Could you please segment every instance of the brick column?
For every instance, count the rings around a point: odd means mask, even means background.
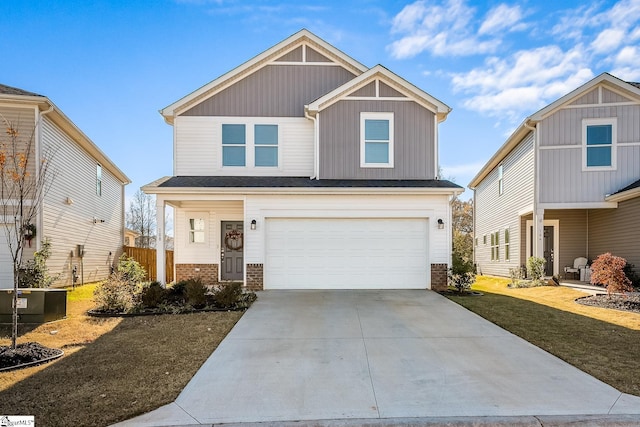
[[[263,290],[263,264],[246,264],[246,289],[252,291],[259,291]]]
[[[431,264],[431,290],[439,292],[440,291],[444,291],[448,288],[447,277],[448,264]]]

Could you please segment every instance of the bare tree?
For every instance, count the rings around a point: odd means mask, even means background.
[[[25,245],[30,243],[35,236],[37,231],[35,225],[42,207],[44,197],[52,184],[54,177],[53,169],[50,169],[53,152],[46,149],[36,158],[35,126],[27,128],[27,132],[22,133],[18,123],[13,122],[0,115],[2,121],[6,128],[4,141],[0,141],[0,213],[4,219],[3,224],[5,228],[8,247],[12,257],[14,282],[13,291],[12,339],[11,348],[16,349],[18,322],[18,289],[19,279]]]
[[[127,228],[135,231],[139,233],[138,242],[137,246],[145,248],[150,248],[154,246],[156,231],[156,206],[154,197],[139,190],[138,190],[129,204],[129,208],[126,216]]]

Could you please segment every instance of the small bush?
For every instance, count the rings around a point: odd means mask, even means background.
[[[125,279],[132,283],[139,283],[143,281],[146,276],[146,272],[144,268],[136,261],[134,259],[123,254],[119,259],[117,267],[117,272],[121,273]]]
[[[594,261],[591,266],[592,273],[591,278],[591,284],[601,284],[605,286],[609,295],[613,293],[624,293],[633,290],[631,282],[624,272],[624,268],[626,264],[626,260],[620,257],[614,256],[610,253],[606,253],[597,257]]]
[[[185,290],[187,282],[186,280],[182,280],[174,283],[171,287],[167,288],[167,301],[174,303],[184,303],[185,299]]]
[[[470,289],[476,279],[476,275],[472,272],[468,272],[456,274],[453,273],[453,269],[450,269],[449,274],[449,279],[450,283],[454,286],[459,293],[463,293],[465,291]]]
[[[213,299],[216,306],[222,308],[234,308],[241,301],[243,293],[240,283],[232,283],[220,286],[214,293]]]
[[[634,265],[627,262],[624,268],[624,272],[627,278],[631,281],[631,285],[635,288],[640,288],[640,276],[635,272]]]
[[[47,264],[46,265],[47,260],[51,255],[51,243],[47,240],[43,240],[41,243],[41,250],[35,252],[33,258],[20,266],[18,273],[18,286],[22,288],[46,288],[51,286],[58,276],[53,276],[49,275]]]
[[[512,268],[510,269],[509,270],[509,274],[511,282],[510,281],[509,287],[515,288],[519,287],[520,284],[524,278],[522,273],[522,269],[520,268]]]
[[[167,294],[167,290],[163,288],[159,282],[155,281],[148,285],[143,288],[140,297],[143,307],[148,308],[155,308],[164,303]]]
[[[539,282],[544,282],[543,278],[544,276],[546,260],[544,258],[534,257],[532,256],[527,259],[527,271],[528,275],[535,284],[539,286]]]
[[[184,292],[184,296],[187,304],[191,306],[196,308],[203,307],[206,303],[206,295],[208,291],[207,287],[203,282],[201,278],[193,278],[186,281]]]
[[[133,283],[121,272],[117,272],[110,276],[108,279],[98,286],[94,292],[94,300],[97,306],[96,309],[99,311],[125,313],[133,311],[138,303],[138,289],[137,285]]]

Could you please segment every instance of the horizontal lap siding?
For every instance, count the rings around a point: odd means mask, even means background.
[[[347,99],[337,103],[320,112],[320,179],[433,179],[436,173],[434,160],[435,146],[434,113],[412,101],[352,100]],[[394,112],[394,168],[360,168],[360,112]]]
[[[565,146],[561,148],[540,149],[540,203],[602,202],[605,196],[614,192],[634,181],[640,176],[640,113],[640,106],[603,106],[601,107],[575,108],[562,110],[543,120],[540,126],[541,147]],[[587,118],[608,118],[617,116],[617,169],[610,171],[582,171],[582,119]]]
[[[498,167],[488,174],[477,187],[475,193],[475,236],[478,240],[478,245],[474,246],[475,254],[475,261],[481,274],[508,276],[510,268],[518,268],[522,263],[520,252],[523,247],[521,240],[525,236],[521,231],[521,219],[517,213],[533,205],[533,141],[531,133],[510,153],[506,157],[503,162],[503,174],[504,192],[500,196],[498,189]],[[499,260],[491,261],[491,233],[499,232]],[[508,227],[510,236],[510,261],[505,260],[505,236],[504,232]],[[486,235],[486,245],[482,240]]]
[[[626,258],[629,263],[634,264],[636,273],[640,274],[640,196],[636,198],[618,203],[618,209],[607,209],[589,210],[589,251],[588,258],[592,260],[602,253],[610,252],[614,255]]]
[[[3,143],[7,144],[11,143],[11,139],[5,132],[10,125],[18,131],[16,142],[16,154],[24,153],[29,143],[31,143],[31,154],[27,168],[27,172],[31,177],[35,176],[35,154],[37,137],[36,133],[35,110],[32,108],[21,108],[0,106],[0,128],[2,132],[2,136],[0,139]],[[11,150],[8,146],[2,149],[8,156]]]
[[[187,116],[242,116],[265,117],[304,117],[304,106],[355,77],[352,73],[339,66],[295,65],[268,65],[193,107],[180,115]]]
[[[71,270],[74,264],[78,266],[78,275],[81,270],[80,260],[76,256],[76,245],[84,244],[86,255],[83,261],[85,283],[106,278],[110,271],[110,265],[120,254],[123,241],[123,185],[102,165],[102,196],[96,196],[96,161],[53,123],[45,118],[42,129],[43,145],[55,151],[51,166],[55,174],[51,188],[44,199],[43,230],[38,239],[47,238],[51,243],[52,255],[48,262],[50,274],[59,276],[56,285],[63,286],[71,284]],[[105,222],[94,223],[94,217]],[[70,205],[66,203],[68,197],[73,201]]]
[[[310,120],[302,118],[283,118],[279,117],[255,119],[245,119],[218,117],[187,117],[181,116],[176,118],[175,125],[175,174],[179,176],[226,175],[297,176],[313,176],[314,133],[313,124]],[[242,123],[249,127],[258,122],[278,125],[279,139],[277,148],[281,151],[279,168],[252,167],[234,168],[221,168],[222,147],[221,142],[221,129],[223,123]],[[246,149],[252,149],[250,145]]]

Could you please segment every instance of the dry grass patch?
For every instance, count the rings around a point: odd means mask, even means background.
[[[519,289],[507,289],[508,279],[479,276],[472,289],[484,293],[483,297],[464,297],[448,296],[452,300],[496,324],[562,359],[621,391],[640,396],[640,365],[634,360],[640,352],[640,314],[580,305],[574,301],[586,293],[563,287],[543,287]]]
[[[35,414],[38,426],[104,426],[147,412],[174,400],[193,375],[242,315],[242,312],[224,312],[100,319],[86,317],[86,311],[93,306],[91,299],[94,286],[87,285],[69,293],[67,319],[39,326],[32,330],[22,327],[19,342],[36,341],[49,347],[61,348],[66,352],[64,357],[52,363],[31,368],[0,374],[0,414]],[[9,326],[0,329],[0,345],[8,345]]]

